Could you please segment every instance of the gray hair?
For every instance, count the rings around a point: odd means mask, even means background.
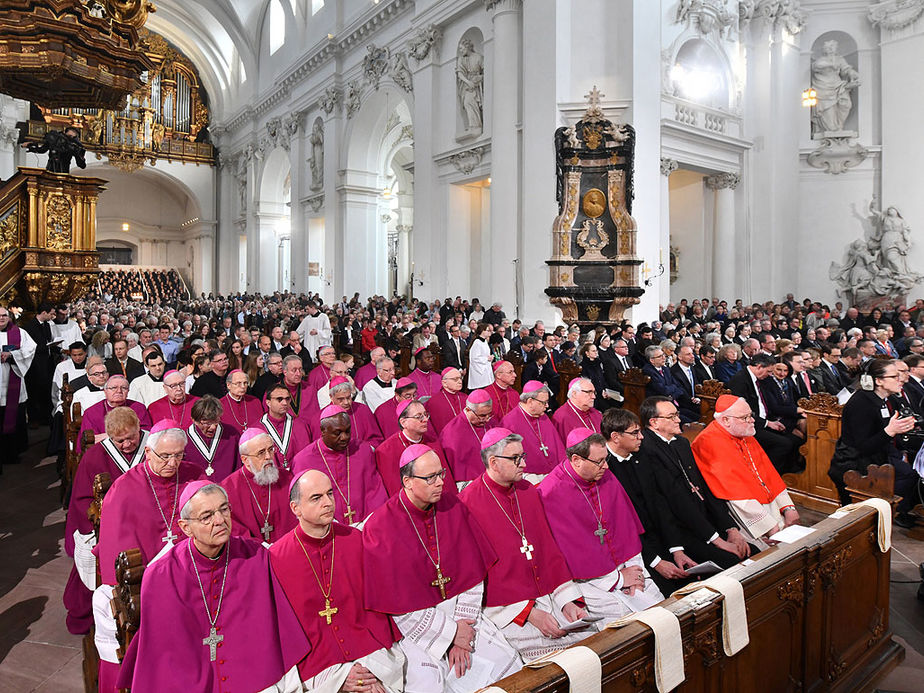
[[[567,393],[568,399],[581,390],[581,383],[585,381],[591,382],[588,378],[582,377],[577,377],[574,381],[569,387]]]
[[[177,442],[182,441],[185,446],[188,442],[188,438],[186,432],[180,428],[169,428],[149,435],[147,439],[146,446],[152,450],[154,450],[157,444],[163,440],[172,440]]]
[[[239,444],[239,450],[243,455],[248,453],[244,453],[245,447],[248,452],[251,448],[251,445],[257,440],[265,436],[271,438],[270,433],[262,433],[251,438],[246,441]]]
[[[394,366],[394,360],[387,356],[378,359],[375,363],[375,367],[377,370],[385,365],[388,361]]]
[[[132,341],[136,343],[136,344],[140,341],[139,335],[135,332],[129,332],[125,337],[126,341]]]
[[[284,358],[282,362],[284,368],[290,363],[297,362],[301,367],[303,364],[301,357],[295,354],[290,354]]]
[[[645,358],[650,361],[654,357],[657,352],[662,351],[661,346],[652,344],[646,347],[644,353]]]
[[[211,495],[212,494],[219,493],[224,496],[225,501],[229,503],[229,499],[226,490],[220,485],[216,483],[209,483],[200,489],[190,497],[180,510],[180,518],[187,521],[191,519],[190,502],[197,496],[201,494]]]
[[[522,442],[523,438],[520,434],[512,433],[501,439],[492,445],[481,450],[481,459],[486,469],[488,466],[490,457],[500,455],[508,444],[513,443]]]
[[[531,392],[525,392],[521,394],[519,398],[520,402],[525,402],[531,399],[538,399],[538,396],[542,393],[547,393],[551,400],[551,391],[546,384],[542,384],[542,387]]]
[[[466,400],[465,408],[469,409],[470,411],[474,411],[476,407],[485,405],[489,405],[493,406],[493,400],[489,399],[483,402],[476,403],[472,402],[468,397]]]
[[[676,342],[670,339],[665,339],[660,342],[659,348],[663,350],[672,350],[670,351],[676,350],[677,346]]]

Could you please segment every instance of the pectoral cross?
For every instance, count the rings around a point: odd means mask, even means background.
[[[446,593],[444,585],[450,582],[452,578],[443,576],[443,575],[439,566],[436,567],[437,579],[431,582],[431,585],[440,589],[442,600],[446,600]]]
[[[162,538],[162,542],[166,544],[167,543],[173,544],[178,537],[178,535],[176,535],[172,532],[172,528],[168,528],[166,535]]]
[[[218,635],[215,627],[213,626],[210,630],[209,636],[202,639],[202,644],[209,647],[209,653],[210,661],[215,661],[217,657],[216,647],[223,641],[225,635]]]
[[[548,457],[548,448],[545,444],[540,441],[540,445],[539,447],[542,452],[544,456]]]
[[[274,526],[270,525],[267,518],[264,522],[263,526],[260,530],[264,538],[265,543],[270,541],[270,533],[274,530]]]
[[[604,544],[604,535],[608,534],[608,530],[602,526],[602,522],[598,521],[598,527],[594,534],[599,537],[600,543],[601,545]]]
[[[353,518],[356,513],[351,509],[350,505],[347,505],[347,509],[343,516],[348,520],[348,524],[353,524]]]
[[[529,544],[525,536],[522,536],[522,544],[520,548],[521,553],[525,554],[527,560],[532,560],[533,545]]]
[[[704,501],[704,497],[701,495],[699,487],[695,485],[691,484],[691,492],[695,494],[701,501]]]
[[[332,616],[338,613],[339,609],[330,607],[330,599],[325,599],[325,609],[318,612],[318,615],[326,619],[327,625],[330,625],[332,621]]]

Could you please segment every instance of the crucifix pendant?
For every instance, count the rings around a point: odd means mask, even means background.
[[[704,499],[700,492],[700,490],[698,486],[694,485],[691,484],[691,491],[700,499],[698,500],[704,501]]]
[[[602,526],[602,522],[598,521],[598,527],[594,534],[599,537],[600,545],[604,544],[604,535],[608,534],[608,530]]]
[[[545,457],[548,457],[548,448],[545,444],[540,441],[540,445],[539,447],[541,451]]]
[[[330,604],[330,599],[326,598],[325,601],[325,609],[318,612],[318,615],[326,619],[326,624],[330,625],[332,621],[332,616],[338,613],[339,609],[337,608],[332,608]]]
[[[214,468],[210,465],[212,464],[210,462],[205,471],[208,477],[212,476],[214,472]]]
[[[353,518],[356,513],[351,508],[348,503],[345,513],[344,511],[344,516],[347,520],[349,525],[353,523]]]
[[[270,541],[270,533],[274,530],[274,526],[270,525],[267,518],[264,523],[262,528],[260,530],[264,538],[265,543]]]
[[[522,536],[522,544],[519,550],[523,554],[525,554],[525,556],[528,561],[532,560],[533,545],[529,544],[525,536]]]
[[[446,598],[446,593],[444,585],[450,582],[451,578],[443,575],[439,566],[436,567],[437,578],[429,584],[438,588],[440,591],[442,599],[445,600]]]
[[[210,630],[209,636],[208,636],[202,640],[202,644],[209,647],[209,653],[210,661],[215,661],[217,657],[217,653],[216,649],[219,643],[223,641],[225,635],[218,635],[215,627],[213,625]]]
[[[166,535],[162,539],[162,543],[168,543],[173,544],[178,537],[172,532],[172,528],[168,528]]]

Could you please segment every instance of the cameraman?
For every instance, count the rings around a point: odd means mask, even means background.
[[[870,464],[892,464],[895,469],[895,494],[902,497],[895,523],[903,527],[913,526],[915,520],[907,513],[917,500],[918,477],[897,445],[897,437],[910,432],[916,427],[914,415],[902,416],[889,400],[891,396],[900,394],[901,390],[898,369],[894,360],[872,359],[865,364],[859,379],[860,388],[854,393],[845,405],[842,412],[841,433],[830,465],[829,476],[837,487],[843,504],[852,502],[842,479],[846,471],[854,469],[864,474]]]

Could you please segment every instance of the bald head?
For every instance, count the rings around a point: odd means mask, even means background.
[[[302,474],[293,485],[290,494],[290,509],[297,518],[301,529],[310,536],[318,538],[326,536],[334,519],[335,501],[331,481],[325,473],[317,470],[309,470]]]
[[[301,502],[302,498],[307,498],[316,494],[325,494],[332,489],[332,484],[328,476],[322,471],[312,469],[305,472],[299,477],[297,482],[293,484],[290,493],[290,503],[297,504]]]

